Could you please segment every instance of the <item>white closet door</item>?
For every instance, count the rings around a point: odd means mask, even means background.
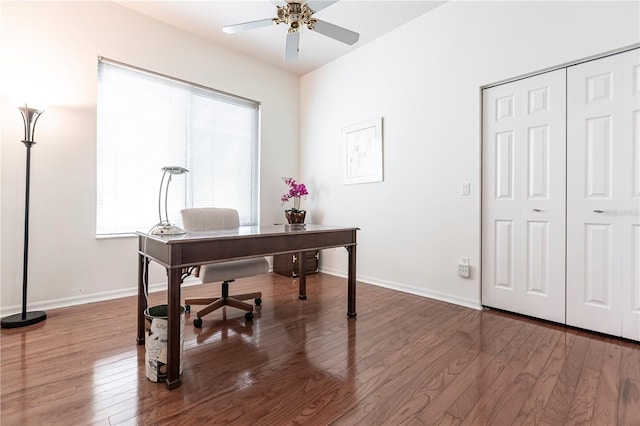
[[[562,69],[483,90],[483,140],[482,301],[484,305],[558,322],[565,323],[565,247],[566,71]]]
[[[622,337],[640,341],[640,48],[626,53],[623,57],[623,94],[624,110],[626,111],[624,128],[627,133],[623,136],[630,142],[629,162],[631,167],[630,184],[631,188],[629,204],[628,219],[626,225],[628,230],[623,237],[623,269],[622,286],[623,300]]]
[[[567,227],[567,324],[637,340],[640,340],[640,284],[639,271],[640,241],[639,212],[640,176],[640,115],[638,101],[640,78],[637,50],[570,67],[568,71],[568,96]]]

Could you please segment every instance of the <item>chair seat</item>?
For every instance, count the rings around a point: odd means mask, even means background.
[[[268,261],[263,257],[258,258],[244,259],[205,265],[201,268],[200,276],[203,283],[208,283],[224,281],[230,281],[239,278],[249,277],[262,274],[267,273],[269,269]]]

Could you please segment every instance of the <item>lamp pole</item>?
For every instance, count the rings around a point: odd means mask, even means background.
[[[31,148],[36,143],[33,139],[36,121],[43,112],[32,108],[28,108],[26,104],[19,108],[22,114],[25,130],[25,139],[22,141],[25,145],[27,150],[26,157],[26,175],[25,198],[24,240],[23,271],[22,306],[21,313],[8,316],[0,321],[0,328],[14,328],[26,326],[40,322],[46,319],[46,313],[42,311],[37,311],[27,312],[27,294],[28,272],[28,253],[29,231],[29,209],[30,187],[30,176]]]

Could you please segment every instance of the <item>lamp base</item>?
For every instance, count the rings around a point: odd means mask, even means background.
[[[182,229],[174,225],[164,223],[160,223],[153,227],[149,234],[154,235],[181,235],[187,232]]]
[[[4,318],[0,321],[0,328],[16,328],[30,325],[38,323],[46,319],[46,312],[42,311],[33,311],[31,312],[26,312],[25,316],[23,317],[22,313],[11,315]]]

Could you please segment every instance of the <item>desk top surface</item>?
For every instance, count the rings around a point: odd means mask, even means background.
[[[178,244],[205,240],[210,239],[232,239],[252,237],[261,237],[281,235],[305,234],[350,231],[356,231],[360,229],[356,227],[328,226],[328,225],[304,224],[304,226],[296,225],[288,225],[259,226],[243,226],[236,228],[197,232],[189,232],[179,235],[154,235],[143,232],[135,232],[140,237],[144,237],[158,241],[167,244]]]

